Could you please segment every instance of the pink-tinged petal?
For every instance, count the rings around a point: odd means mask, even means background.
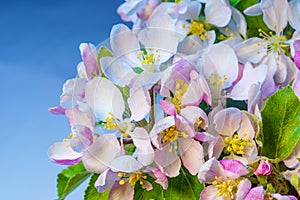
[[[212,102],[212,99],[210,89],[208,84],[204,77],[193,70],[190,74],[191,78],[191,80],[187,90],[183,96],[182,99],[182,105],[186,106],[190,105],[194,105],[196,106],[200,104],[202,100],[205,100],[210,106]]]
[[[108,115],[109,112],[112,112],[114,116],[118,119],[122,119],[123,112],[125,111],[125,106],[123,98],[121,93],[119,89],[110,81],[104,78],[97,77],[87,83],[86,88],[86,101],[89,106],[94,110],[97,120],[100,120],[105,121],[105,119]]]
[[[164,173],[169,177],[175,177],[179,175],[180,168],[181,166],[181,162],[178,156],[177,155],[176,151],[174,148],[170,153],[170,149],[173,148],[170,144],[166,145],[160,150],[161,149],[157,149],[155,152],[155,162]]]
[[[262,101],[261,92],[260,87],[261,89],[261,84],[259,83],[257,84],[252,84],[250,87],[248,95],[248,100],[247,111],[253,114],[254,114],[256,106],[258,106],[260,109],[262,106]]]
[[[206,114],[201,108],[194,106],[188,106],[182,109],[181,108],[180,115],[182,116],[189,122],[192,124],[195,124],[200,118],[202,121],[201,128],[206,129],[208,125],[208,118]]]
[[[244,199],[246,196],[248,192],[251,188],[251,184],[252,185],[250,181],[247,179],[240,181],[239,186],[238,184],[238,189],[236,195],[236,200],[244,200]]]
[[[75,152],[71,147],[70,149],[70,140],[69,140],[62,142],[58,142],[54,144],[49,148],[48,153],[49,158],[54,162],[59,164],[68,165],[72,165],[76,164],[81,160],[82,154],[83,153],[79,153]]]
[[[92,131],[94,130],[94,127],[95,121],[93,117],[94,116],[89,116],[89,114],[80,110],[79,107],[75,107],[71,109],[66,109],[65,114],[68,120],[71,127],[74,127],[75,125],[79,125],[87,127]]]
[[[263,48],[267,46],[267,43],[260,38],[254,37],[253,37],[235,46],[234,48],[239,61],[243,63],[250,62],[255,63],[255,64],[260,62],[265,55],[267,55],[267,49]]]
[[[295,196],[291,195],[282,195],[277,193],[275,194],[270,195],[272,196],[272,197],[277,199],[278,200],[297,200],[297,198]]]
[[[120,156],[114,159],[110,162],[109,167],[110,167],[112,171],[116,172],[120,172],[119,171],[128,173],[135,172],[139,170],[143,167],[142,164],[137,161],[133,156],[125,155],[124,156]]]
[[[178,3],[180,4],[176,4],[168,9],[168,13],[174,18],[181,20],[194,19],[198,17],[200,13],[201,9],[201,3],[196,1],[189,2],[185,2],[186,1],[182,2]]]
[[[296,96],[297,96],[300,101],[300,72],[298,72],[296,77],[293,83],[292,87]]]
[[[75,134],[75,136],[74,134],[70,143],[71,148],[75,151],[79,153],[82,152],[88,148],[93,142],[93,135],[92,131],[88,128],[84,126],[80,125],[75,125],[77,126],[73,127],[73,131]]]
[[[93,73],[97,75],[99,74],[99,70],[97,62],[96,51],[96,49],[94,45],[85,43],[81,43],[79,47],[79,48],[81,52],[82,59],[85,67],[87,76],[90,81],[93,77],[92,74]]]
[[[224,87],[222,88],[227,88],[231,86],[233,82],[237,79],[238,75],[238,61],[236,56],[235,53],[231,47],[227,45],[222,43],[218,43],[209,48],[204,57],[204,60],[202,64],[203,74],[204,72],[205,77],[209,77],[213,74],[217,74],[222,77],[226,75],[226,80],[224,83]]]
[[[251,200],[255,199],[256,200],[264,200],[264,191],[263,186],[259,186],[252,188],[248,193],[246,197],[245,196],[244,200]]]
[[[241,117],[241,112],[239,109],[235,108],[228,108],[223,110],[222,110],[215,115],[213,123],[215,124],[215,130],[220,134],[226,136],[232,136],[238,129],[240,125]]]
[[[297,158],[299,158],[300,156],[300,140],[295,147],[292,152],[288,157],[288,158],[284,160],[284,164],[289,168],[293,169],[297,167],[299,164],[299,162]]]
[[[179,150],[179,154],[183,164],[188,171],[193,175],[196,175],[200,168],[203,164],[205,162],[204,159],[204,155],[203,148],[199,142],[192,139],[185,139],[179,138],[178,141]]]
[[[145,129],[140,127],[136,127],[132,133],[130,133],[130,135],[133,140],[133,142],[137,149],[136,152],[138,161],[145,166],[149,165],[153,162],[154,158],[154,151],[152,147],[150,137],[148,133]]]
[[[276,62],[272,62],[275,61],[271,58],[274,57],[270,54],[266,56],[265,57],[261,62],[267,64],[268,68],[267,76],[263,84],[262,85],[261,89],[262,93],[262,98],[268,97],[269,96],[273,94],[278,88],[274,81],[274,76],[276,72],[277,69]]]
[[[178,113],[177,112],[175,106],[173,103],[166,101],[160,100],[160,103],[161,107],[165,114],[166,113],[167,115],[174,116]]]
[[[161,185],[165,191],[168,187],[168,179],[164,173],[158,168],[152,167],[153,166],[148,166],[147,169],[151,170],[154,175],[154,176],[156,179],[156,181],[155,182]]]
[[[50,113],[51,112],[53,114],[60,115],[64,115],[65,113],[65,109],[60,106],[55,106],[57,107],[53,107],[48,109]]]
[[[205,10],[206,22],[217,26],[219,27],[223,27],[227,25],[229,23],[231,16],[232,12],[230,8],[230,6],[228,2],[224,0],[208,0],[205,6]]]
[[[235,100],[246,100],[248,96],[251,85],[255,83],[263,83],[266,77],[268,68],[267,65],[263,64],[258,66],[254,68],[253,67],[248,61],[245,65],[242,79],[235,85],[231,91],[227,96]]]
[[[134,67],[140,65],[140,61],[137,57],[137,53],[140,51],[140,47],[139,42],[135,34],[126,26],[122,24],[118,24],[114,26],[113,26],[111,31],[110,38],[110,44],[115,57],[119,58],[120,57],[124,57],[128,63]]]
[[[61,107],[66,108],[71,108],[77,105],[77,101],[82,99],[84,97],[86,84],[87,83],[86,79],[80,78],[73,78],[75,79],[70,79],[66,81],[66,82],[63,86],[63,91],[60,97],[60,103]]]
[[[118,173],[111,171],[111,169],[107,168],[104,172],[100,174],[94,185],[98,192],[104,192],[110,188],[116,181],[120,180],[120,176],[119,178]]]
[[[128,99],[128,103],[131,113],[131,117],[130,119],[135,121],[139,121],[146,117],[146,115],[150,112],[151,106],[151,101],[150,96],[148,90],[144,87],[136,87],[130,89],[130,95]]]
[[[133,78],[137,75],[136,74],[128,64],[121,59],[119,58],[105,57],[100,60],[102,70],[105,76],[109,78],[113,83],[122,87],[123,87],[129,84],[132,78]]]
[[[287,12],[288,10],[288,4],[287,0],[268,0],[267,2],[271,4],[269,6],[262,9],[263,15],[263,19],[268,28],[276,32],[277,35],[286,27],[288,19],[287,20],[288,16]]]
[[[197,132],[194,137],[194,139],[195,139],[201,142],[210,142],[214,140],[215,140],[215,136],[212,135],[206,132]]]
[[[250,141],[254,138],[255,134],[254,126],[252,121],[251,120],[248,116],[248,115],[243,112],[240,113],[241,117],[240,127],[239,130],[237,132],[240,139],[244,137],[248,138]]]
[[[294,60],[294,62],[298,69],[300,70],[300,50],[296,52],[293,58]]]
[[[118,15],[119,14],[123,21],[128,21],[132,20],[133,16],[132,16],[137,6],[139,5],[140,1],[133,0],[135,1],[127,1],[119,6],[117,10]]]
[[[262,14],[261,6],[259,2],[258,4],[255,4],[250,7],[248,7],[248,8],[244,10],[244,13],[249,16],[257,16]]]
[[[141,9],[139,9],[137,13],[137,15],[141,20],[145,20],[149,19],[149,18],[155,9],[161,2],[160,0],[146,0],[144,4],[145,5],[139,6],[143,8]]]
[[[204,163],[201,167],[198,173],[198,178],[201,183],[209,183],[209,184],[213,182],[214,181],[216,176],[220,177],[221,176],[225,181],[226,177],[222,166],[219,162],[215,157],[213,157]]]
[[[249,172],[245,165],[239,161],[235,160],[220,160],[220,164],[223,166],[224,170],[225,173],[227,177],[235,179],[243,175],[245,175],[249,173]]]
[[[208,156],[209,158],[216,157],[214,158],[219,158],[225,147],[226,146],[224,141],[221,136],[217,136],[213,141],[209,142],[208,151]]]
[[[111,161],[119,154],[121,150],[119,142],[117,139],[115,134],[107,134],[103,135],[100,135],[94,142],[83,154],[82,160],[85,167],[88,171],[95,173],[101,173],[108,168]]]
[[[134,188],[128,183],[130,182],[125,182],[125,184],[121,185],[119,183],[115,183],[112,187],[109,194],[108,199],[109,200],[122,200],[126,199],[130,200],[133,199],[134,195]]]
[[[199,200],[222,200],[224,199],[223,196],[218,196],[218,192],[219,192],[215,186],[211,185],[206,187],[201,191],[200,198]]]

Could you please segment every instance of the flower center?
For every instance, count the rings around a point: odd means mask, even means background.
[[[205,24],[201,23],[202,22],[198,22],[195,20],[191,20],[191,23],[187,32],[187,34],[198,35],[199,35],[199,36],[201,40],[205,40],[205,39],[208,35],[208,34],[205,28]],[[186,24],[183,24],[183,28],[186,28]]]
[[[168,143],[170,143],[176,140],[177,140],[178,137],[186,138],[189,136],[186,133],[182,132],[181,132],[177,130],[175,125],[174,125],[170,127],[159,133],[162,135],[162,143],[170,142]]]
[[[222,180],[222,177],[215,177],[215,181],[212,182],[213,185],[215,185],[218,191],[217,195],[221,197],[222,196],[224,196],[224,199],[227,199],[229,197],[230,199],[234,199],[235,198],[235,194],[237,190],[237,181],[232,179]]]
[[[181,107],[181,103],[183,95],[186,93],[188,86],[188,84],[182,80],[178,79],[176,79],[175,88],[175,92],[173,98],[172,97],[169,101],[174,104],[174,105],[176,109],[177,113],[180,113]]]
[[[125,184],[125,182],[124,178],[128,180],[129,177],[129,181],[128,181],[130,185],[134,187],[137,182],[139,181],[140,185],[142,185],[143,188],[146,188],[144,180],[148,179],[147,178],[147,176],[141,172],[137,172],[129,174],[120,172],[119,174],[118,172],[118,176],[122,179],[119,182],[120,186],[121,185]]]
[[[269,33],[269,34],[265,32],[261,29],[258,29],[259,35],[259,36],[263,38],[264,41],[267,41],[267,45],[263,47],[265,48],[263,49],[267,49],[268,52],[273,52],[278,54],[279,55],[281,53],[285,53],[286,51],[285,47],[286,49],[289,45],[285,42],[287,41],[286,35],[285,37],[282,33],[282,31],[279,35],[275,34],[275,36],[271,30]],[[258,46],[262,44],[260,43],[258,43]],[[257,54],[260,54],[260,52],[257,52]]]
[[[214,73],[215,74],[211,74],[211,76],[207,77],[207,82],[209,83],[212,95],[212,102],[213,106],[216,106],[220,100],[224,106],[225,103],[225,99],[221,97],[223,96],[225,91],[224,88],[224,84],[227,79],[227,78],[224,74],[223,77],[219,75]]]
[[[102,122],[101,124],[105,129],[109,130],[113,130],[117,128],[117,124],[114,122],[116,122],[116,118],[114,117],[112,112],[109,112],[107,117],[105,118],[105,122]]]
[[[245,146],[249,146],[250,147],[254,145],[250,142],[249,143],[249,138],[244,137],[244,138],[239,139],[237,134],[234,134],[233,138],[226,137],[224,140],[225,140],[225,153],[232,153],[238,155],[244,155],[244,150]],[[243,135],[246,136],[246,134]]]
[[[143,50],[138,53],[137,58],[140,59],[142,65],[146,66],[150,66],[153,71],[154,71],[154,68],[152,66],[156,63],[160,61],[160,53],[159,55],[158,50],[155,50],[155,52],[152,51],[152,49],[148,49],[148,53],[147,50]]]

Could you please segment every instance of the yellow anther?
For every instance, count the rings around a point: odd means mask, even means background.
[[[228,32],[229,30],[229,28],[227,26],[225,29],[225,32]]]
[[[155,54],[151,51],[153,50],[149,48],[148,50],[149,50],[148,52],[142,51],[139,52],[137,56],[137,58],[141,60],[141,64],[144,65],[153,65],[158,62],[159,62],[160,58],[160,53],[159,55],[158,50],[155,50]]]
[[[120,186],[121,185],[124,185],[125,183],[125,181],[123,179],[119,181]]]
[[[201,40],[204,40],[207,35],[208,35],[205,29],[204,24],[198,22],[194,20],[191,20],[191,24],[187,33],[187,34],[198,35],[199,35],[199,36]]]
[[[67,139],[65,138],[64,137],[63,142],[67,142]]]
[[[146,179],[148,177],[144,178],[146,176],[144,175],[140,172],[136,172],[131,174],[130,174],[129,178],[129,182],[131,186],[135,186],[136,182],[138,182],[139,180],[140,184],[143,184],[142,179],[142,178]]]
[[[118,177],[123,177],[123,173],[119,172],[121,173],[118,173]]]
[[[101,124],[104,128],[108,130],[112,130],[116,128],[117,126],[117,124],[115,122],[116,120],[114,116],[113,117],[113,113],[109,112],[108,115],[109,116],[105,118],[105,122]]]
[[[224,142],[225,140],[225,146],[226,144],[225,151],[227,153],[231,153],[239,155],[244,155],[244,150],[245,146],[247,146],[252,147],[253,145],[249,140],[249,138],[243,138],[239,139],[237,134],[236,134],[230,139],[229,137],[225,137]],[[245,134],[242,135],[245,136]]]
[[[212,183],[216,188],[218,192],[217,194],[220,198],[222,196],[226,199],[230,197],[232,200],[233,198],[234,200],[235,194],[237,191],[238,180],[231,179],[223,180],[221,179],[223,178],[216,178]]]
[[[73,133],[70,133],[68,136],[69,139],[72,139],[73,135]]]
[[[174,141],[178,138],[179,133],[178,129],[177,131],[174,124],[173,126],[172,126],[169,128],[168,128],[161,132],[160,133],[162,136],[162,143],[170,142],[170,143]]]
[[[236,35],[233,33],[234,32],[230,33],[230,37],[232,38]]]
[[[173,98],[172,97],[169,101],[174,104],[175,107],[178,113],[180,113],[181,107],[181,103],[183,95],[185,94],[188,88],[188,84],[182,80],[180,79],[176,79],[175,84],[175,92]]]

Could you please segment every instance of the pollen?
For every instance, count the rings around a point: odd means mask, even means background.
[[[131,174],[130,173],[129,180],[129,184],[132,186],[136,186],[134,185],[138,182],[142,185],[144,184],[144,180],[147,179],[147,176],[145,175],[141,172],[136,172]]]
[[[224,142],[225,140],[225,153],[232,153],[238,155],[244,155],[244,150],[245,146],[247,146],[252,147],[253,145],[249,140],[249,138],[246,138],[244,133],[243,137],[244,136],[243,138],[238,138],[240,137],[236,134],[234,134],[233,138],[225,137]]]
[[[117,124],[115,122],[116,120],[114,116],[113,117],[113,113],[109,112],[107,117],[105,118],[105,122],[104,122],[101,124],[104,128],[108,130],[112,130],[117,128]]]
[[[170,127],[159,133],[162,135],[162,143],[166,143],[167,142],[171,143],[179,138],[188,138],[188,135],[185,133],[177,130],[175,125],[174,125]],[[169,150],[169,152],[172,152],[172,146]],[[177,150],[178,146],[177,148],[175,144],[174,149]]]
[[[175,107],[177,112],[180,113],[181,107],[182,98],[183,96],[186,92],[188,88],[188,84],[182,80],[180,79],[176,79],[175,84],[175,91],[174,95],[169,101],[174,104]]]
[[[119,183],[120,185],[124,185],[125,183],[125,179],[124,181],[123,179],[119,181]]]
[[[237,185],[238,185],[237,181],[236,181],[232,179],[222,180],[222,177],[215,177],[215,179],[212,183],[212,185],[214,185],[218,191],[217,195],[220,197],[223,196],[225,200],[226,199],[230,198],[231,199],[235,199],[235,194],[237,190]]]
[[[224,84],[227,79],[228,78],[224,75],[223,77],[218,75],[219,74],[212,74],[211,76],[207,78],[208,83],[209,83],[213,86],[220,86]]]
[[[202,23],[198,22],[195,20],[191,20],[191,23],[188,31],[187,34],[198,35],[199,35],[199,36],[201,40],[205,40],[205,39],[208,35],[206,30],[205,29],[205,25]]]
[[[151,66],[160,61],[160,55],[157,50],[154,52],[152,52],[152,49],[147,50],[149,51],[144,50],[146,51],[140,51],[137,56],[137,58],[141,60],[141,64],[144,65],[149,65]]]

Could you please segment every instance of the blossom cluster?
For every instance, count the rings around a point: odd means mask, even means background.
[[[297,199],[297,194],[288,194],[291,190],[270,184],[275,177],[282,176],[287,180],[298,178],[300,149],[299,141],[292,153],[279,163],[261,154],[262,140],[258,139],[262,122],[261,111],[271,95],[283,88],[291,86],[296,96],[300,98],[300,0],[262,0],[241,11],[227,0],[186,0],[171,2],[156,0],[128,0],[116,10],[122,19],[133,23],[132,28],[122,24],[113,25],[111,31],[108,45],[97,47],[90,43],[79,44],[82,60],[77,66],[78,77],[66,81],[60,99],[60,105],[50,109],[50,113],[66,115],[72,131],[63,141],[53,144],[48,151],[49,156],[52,161],[59,164],[72,165],[82,162],[87,171],[99,175],[93,186],[101,193],[109,190],[109,199],[134,199],[135,185],[140,185],[146,192],[152,190],[154,184],[159,184],[164,190],[168,190],[168,179],[178,177],[184,167],[193,176],[197,176],[199,182],[206,185],[199,193],[200,199]],[[264,23],[262,28],[258,28],[256,37],[248,37],[249,29],[246,18],[260,16]],[[245,105],[245,109],[229,105],[229,101]]]

